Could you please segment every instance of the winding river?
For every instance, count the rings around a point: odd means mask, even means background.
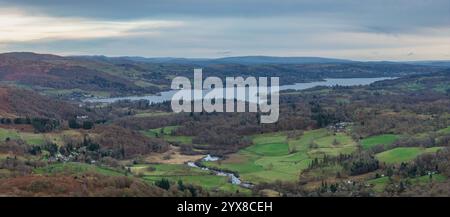
[[[302,90],[320,86],[325,86],[330,87],[338,85],[341,86],[347,86],[368,85],[378,81],[392,79],[396,79],[393,77],[380,77],[378,78],[354,78],[332,79],[326,79],[323,81],[312,82],[306,83],[299,83],[288,85],[283,85],[279,87],[280,91],[285,90]],[[124,97],[104,98],[90,98],[83,101],[87,102],[110,103],[116,102],[122,100],[129,100],[133,101],[140,100],[147,100],[152,104],[165,102],[166,101],[170,101],[172,97],[179,90],[172,90],[168,91],[164,91],[157,95],[133,96]],[[206,167],[194,162],[188,162],[187,165],[191,167],[198,168],[204,170],[210,171],[215,174],[219,176],[225,176],[229,178],[230,183],[241,186],[246,188],[250,188],[254,185],[243,181],[235,174],[211,168]],[[208,155],[201,161],[215,161],[219,160],[219,158]]]
[[[187,165],[194,168],[200,168],[200,169],[213,172],[215,175],[220,176],[225,176],[229,178],[229,182],[233,184],[238,185],[242,187],[249,188],[253,187],[253,185],[251,183],[243,182],[239,177],[232,173],[222,171],[213,169],[203,166],[200,165],[194,162],[188,162]],[[210,155],[207,155],[206,157],[201,160],[204,161],[216,161],[220,159],[219,157],[214,157]]]

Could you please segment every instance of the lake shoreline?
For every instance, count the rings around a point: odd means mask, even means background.
[[[385,80],[390,80],[398,78],[396,77],[379,77],[375,78],[327,78],[322,81],[318,81],[303,83],[299,83],[283,85],[279,85],[279,91],[294,90],[304,90],[316,87],[323,86],[327,87],[338,86],[348,86],[369,85],[375,82]],[[165,102],[169,101],[175,93],[180,90],[170,90],[166,91],[163,91],[156,94],[146,95],[137,95],[122,97],[96,98],[98,97],[83,99],[82,102],[87,103],[112,103],[125,100],[137,101],[142,100],[148,100],[152,104],[156,104]]]

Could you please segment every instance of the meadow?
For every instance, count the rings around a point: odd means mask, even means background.
[[[423,148],[421,147],[400,147],[389,150],[376,154],[376,158],[382,162],[384,162],[390,164],[396,164],[413,160],[418,156],[422,154],[429,153],[434,153],[441,149],[442,147]]]
[[[230,183],[227,176],[218,176],[209,171],[204,170],[197,168],[190,167],[185,164],[141,164],[130,167],[131,172],[141,178],[151,183],[153,183],[162,179],[167,179],[174,184],[180,180],[186,184],[192,184],[200,186],[208,190],[222,191],[232,193],[237,192],[243,193],[250,194],[250,190]]]
[[[206,166],[229,170],[237,172],[244,181],[248,181],[253,183],[272,182],[277,180],[288,181],[297,181],[301,171],[307,168],[315,158],[321,159],[325,155],[331,155],[335,156],[341,153],[351,153],[357,150],[357,143],[344,133],[332,133],[325,129],[316,130],[305,131],[303,135],[296,138],[288,138],[287,132],[262,134],[253,136],[253,145],[241,150],[234,154],[230,155],[227,159],[215,162],[204,162]]]
[[[402,137],[400,135],[390,134],[384,134],[372,136],[362,139],[359,144],[346,132],[335,132],[322,127],[321,129],[303,131],[297,135],[290,131],[285,131],[259,134],[250,136],[253,144],[218,161],[210,162],[202,162],[205,166],[235,172],[242,181],[256,184],[265,182],[286,181],[294,182],[298,180],[301,172],[308,168],[314,159],[322,159],[325,155],[332,156],[355,153],[359,148],[367,150],[377,145],[383,145],[387,147]],[[219,191],[231,193],[238,192],[251,195],[251,190],[230,183],[228,177],[222,176],[197,168],[189,167],[182,161],[176,163],[148,163],[129,166],[130,175],[134,175],[150,183],[154,183],[162,179],[168,179],[173,185],[180,180],[184,183],[200,186],[210,191]],[[32,172],[43,175],[48,174],[64,173],[81,174],[91,172],[112,176],[120,176],[127,175],[126,172],[84,163],[57,163],[36,169]],[[64,136],[80,136],[80,131],[69,130],[56,133],[37,134],[28,132],[22,132],[12,129],[0,129],[0,139],[22,139],[29,144],[38,145],[43,144],[47,141],[52,141],[57,144],[61,144]],[[376,158],[382,163],[391,164],[412,161],[418,156],[425,153],[434,153],[442,147],[425,148],[417,147],[399,147],[376,154]],[[170,142],[185,144],[192,144],[192,136],[174,136],[172,132],[180,126],[167,126],[165,127],[146,130],[140,132],[149,137],[158,137]],[[381,178],[369,180],[368,184],[373,186],[374,191],[381,192],[390,181],[386,176]],[[328,173],[333,174],[343,169],[339,166],[329,167]],[[436,132],[440,134],[446,134],[450,131],[446,128]],[[438,174],[433,179],[441,180],[446,178]],[[316,176],[324,176],[325,168]],[[422,177],[422,182],[429,180]]]
[[[152,129],[141,131],[145,136],[152,137],[158,137],[170,142],[175,142],[183,144],[192,144],[192,141],[193,137],[191,136],[174,136],[172,135],[172,131],[173,131],[179,127],[180,126],[167,126],[165,127]]]
[[[81,133],[75,130],[67,130],[58,132],[46,133],[21,132],[17,130],[13,129],[8,129],[0,128],[0,141],[4,141],[8,139],[13,140],[21,140],[25,141],[29,145],[41,145],[47,142],[52,142],[58,145],[63,145],[63,138],[68,137],[81,138]]]
[[[400,138],[398,137],[400,136],[393,134],[381,134],[383,135],[378,135],[365,138],[361,140],[361,144],[363,149],[367,150],[377,145],[384,145],[384,147],[390,145]]]
[[[418,185],[424,185],[432,183],[440,182],[444,182],[447,178],[447,177],[441,174],[435,174],[431,176],[427,175],[426,175],[414,178],[409,178],[408,180],[411,184]],[[367,181],[367,184],[369,184],[375,192],[380,193],[385,191],[386,186],[392,182],[391,178],[390,178],[386,176],[385,177],[375,178],[377,179],[372,179]]]

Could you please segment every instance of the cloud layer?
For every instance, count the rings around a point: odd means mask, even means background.
[[[29,51],[65,54],[101,54],[118,56],[123,55],[196,57],[211,57],[237,55],[319,56],[323,56],[367,60],[450,59],[450,0],[339,0],[305,0],[301,1],[287,0],[173,0],[96,1],[20,0],[0,0],[0,51]]]

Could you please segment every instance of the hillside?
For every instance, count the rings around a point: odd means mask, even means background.
[[[160,58],[128,57],[82,56],[73,56],[65,57],[46,54],[24,53],[6,53],[0,55],[0,82],[24,86],[47,95],[64,99],[77,99],[95,96],[101,97],[147,94],[157,93],[169,89],[172,78],[176,76],[193,77],[193,68],[203,68],[204,76],[215,76],[223,78],[230,76],[280,77],[281,85],[322,80],[326,78],[382,77],[398,77],[408,75],[431,73],[442,69],[437,67],[416,65],[404,63],[386,62],[360,62],[344,60],[312,57],[271,57],[259,56],[233,57],[214,59]]]
[[[120,70],[111,65],[94,61],[86,61],[76,60],[71,58],[52,55],[28,53],[7,53],[5,54],[0,54],[0,80],[4,82],[11,82],[31,87],[37,89],[79,89],[87,91],[106,91],[114,93],[125,92],[137,92],[152,91],[136,85],[126,73],[126,70]],[[122,73],[114,73],[119,70]]]
[[[12,87],[4,86],[0,86],[0,117],[4,118],[25,117],[39,117],[59,119],[66,119],[68,118],[85,113],[81,109],[74,105],[69,103],[49,98],[41,95],[32,91]]]

